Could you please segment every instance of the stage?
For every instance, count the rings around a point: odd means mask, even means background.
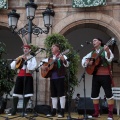
[[[46,116],[42,114],[38,114],[39,116],[38,117],[34,117],[34,119],[30,119],[30,120],[64,120],[68,120],[67,115],[68,117],[68,113],[66,113],[64,118],[57,118],[57,116],[55,117],[45,118],[43,117],[47,117]],[[20,114],[18,114],[14,116],[8,116],[5,114],[0,114],[0,118],[0,120],[5,120],[5,118],[3,118],[4,117],[8,117],[10,119],[7,119],[7,120],[11,119],[9,120],[27,120],[28,119],[29,120],[28,118],[29,118],[30,118],[30,116],[34,115],[33,114],[29,114],[26,116],[27,118],[22,117],[14,118],[15,117],[20,116]],[[75,118],[77,120],[81,120],[83,117],[83,115],[80,115],[76,113],[69,113],[71,114],[71,118]],[[101,118],[96,118],[93,120],[107,120],[107,114],[103,114],[99,117]],[[114,115],[114,120],[120,120],[120,116],[117,116],[115,113]],[[75,119],[70,119],[73,120]],[[89,118],[88,120],[90,120]],[[2,117],[1,116],[4,116]]]

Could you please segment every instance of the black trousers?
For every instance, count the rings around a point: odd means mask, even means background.
[[[23,95],[23,86],[24,88],[24,93],[25,97],[28,97],[33,96],[33,77],[31,76],[26,76],[25,85],[24,87],[24,76],[18,76],[16,80],[14,91],[13,96],[21,97],[19,96]]]
[[[113,96],[111,86],[111,77],[108,75],[93,75],[92,84],[92,90],[91,97],[94,98],[95,98],[99,97],[100,89],[102,87],[103,87],[105,94],[107,98],[111,98]]]
[[[59,97],[64,96],[64,78],[60,78],[58,79],[52,79],[51,78],[50,83],[51,97]]]

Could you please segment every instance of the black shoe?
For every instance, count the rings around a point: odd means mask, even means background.
[[[65,116],[62,114],[58,114],[58,118],[63,118]]]
[[[51,113],[50,111],[46,116],[48,117],[52,117],[56,116],[56,109],[53,109]]]
[[[12,112],[7,115],[9,116],[13,116],[17,114],[15,113],[17,112],[13,111]]]
[[[61,109],[61,112],[58,114],[58,118],[63,118],[64,116],[64,109]]]

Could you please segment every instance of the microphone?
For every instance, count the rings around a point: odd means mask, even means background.
[[[45,51],[50,51],[48,49],[44,48],[39,48],[34,54],[33,52],[33,56],[35,56],[39,53],[44,50]]]
[[[42,48],[38,48],[45,51],[49,51],[51,49]]]
[[[51,48],[46,49],[48,48],[41,48],[39,49],[43,50],[47,52],[51,51]]]
[[[92,42],[86,41],[86,44],[92,44]]]
[[[41,50],[45,50],[46,51],[48,49],[44,48],[40,48]]]
[[[18,61],[15,59],[6,59],[9,61]]]

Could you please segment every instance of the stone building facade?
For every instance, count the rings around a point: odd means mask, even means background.
[[[35,19],[32,21],[39,27],[44,27],[42,13],[49,4],[53,10],[54,10],[55,14],[53,22],[53,26],[50,31],[48,35],[46,34],[42,34],[38,37],[34,35],[32,37],[32,43],[33,45],[37,45],[40,47],[44,47],[44,39],[49,35],[52,33],[59,33],[63,35],[64,35],[68,34],[70,30],[74,30],[78,27],[84,28],[85,26],[89,25],[89,27],[93,28],[98,29],[109,35],[111,37],[115,36],[117,43],[116,42],[118,51],[115,52],[117,55],[120,60],[119,50],[120,52],[120,4],[119,0],[106,0],[108,5],[95,7],[85,8],[73,8],[72,5],[72,0],[34,0],[34,1],[38,6],[37,11],[36,9]],[[20,13],[20,18],[18,24],[18,29],[22,28],[27,22],[25,4],[29,1],[27,0],[9,0],[8,3],[8,8],[9,9],[5,10],[4,9],[0,10],[0,27],[2,30],[2,26],[8,28],[8,18],[7,14],[13,9],[17,9],[17,13]],[[49,104],[50,99],[49,86],[49,79],[45,80],[39,75],[36,76],[40,79],[39,80],[38,86],[39,85],[38,91],[38,104]],[[113,73],[114,81],[117,86],[120,86],[120,80],[119,82],[120,74],[120,69],[118,65],[113,63]],[[22,43],[26,43],[27,41],[27,34],[23,39],[22,36],[20,36]],[[42,55],[38,55],[37,58],[38,62],[44,58],[45,56],[43,53]]]

